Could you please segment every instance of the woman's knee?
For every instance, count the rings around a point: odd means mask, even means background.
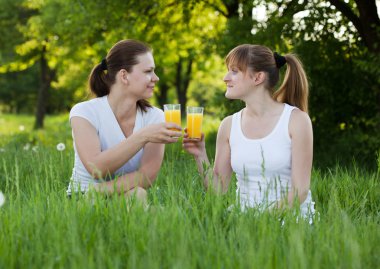
[[[141,198],[145,199],[147,196],[147,192],[144,188],[140,187],[136,187],[131,191],[134,191],[137,198]]]
[[[131,197],[135,196],[137,199],[142,200],[146,200],[147,198],[147,191],[143,188],[138,186],[130,190],[126,193],[126,196]]]

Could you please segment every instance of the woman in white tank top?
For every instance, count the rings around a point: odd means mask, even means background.
[[[237,175],[237,192],[242,207],[277,208],[291,207],[299,203],[302,215],[311,216],[314,212],[314,204],[312,200],[310,188],[313,148],[313,138],[311,121],[307,113],[308,93],[308,82],[301,63],[295,55],[289,54],[282,56],[273,52],[265,46],[244,44],[237,47],[230,51],[226,58],[226,63],[228,71],[224,78],[227,88],[225,96],[229,99],[239,99],[245,102],[246,107],[240,111],[224,119],[218,130],[214,168],[204,172],[204,163],[208,168],[210,163],[207,156],[204,137],[199,141],[190,140],[185,137],[183,143],[184,149],[195,157],[199,173],[204,176],[204,183],[206,187],[211,187],[217,191],[226,192],[233,172]],[[274,91],[276,85],[279,79],[279,70],[283,65],[287,66],[285,78],[278,90]]]
[[[138,198],[145,201],[146,197],[146,190],[156,178],[164,156],[164,144],[176,142],[181,134],[181,127],[172,123],[164,123],[163,113],[160,109],[152,107],[146,100],[152,96],[155,84],[160,80],[154,72],[155,66],[154,60],[151,50],[148,45],[136,40],[121,40],[112,47],[104,60],[93,68],[89,80],[90,88],[97,98],[75,105],[70,112],[70,121],[72,128],[75,156],[75,161],[71,180],[67,192],[69,196],[74,192],[86,192],[92,187],[96,191],[110,195],[114,193],[128,197],[132,194],[136,194]]]

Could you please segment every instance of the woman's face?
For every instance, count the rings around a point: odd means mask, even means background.
[[[225,95],[227,99],[239,99],[243,100],[243,99],[250,91],[254,85],[251,77],[248,70],[244,73],[235,66],[234,65],[230,65],[229,64],[227,73],[223,79],[226,84],[227,88]]]
[[[131,72],[127,74],[127,78],[129,86],[130,93],[134,94],[138,99],[145,99],[150,98],[153,94],[153,92],[155,85],[159,80],[158,76],[154,73],[155,65],[152,53],[149,52],[144,54],[137,56],[138,64],[134,65]]]

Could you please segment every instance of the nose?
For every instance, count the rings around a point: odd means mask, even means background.
[[[230,81],[230,78],[229,73],[228,73],[224,76],[223,81],[226,82]]]
[[[159,81],[159,77],[154,73],[153,74],[152,81],[156,82]]]

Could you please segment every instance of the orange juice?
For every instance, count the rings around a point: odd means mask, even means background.
[[[168,123],[174,123],[180,126],[181,126],[181,111],[179,110],[166,110],[164,111],[165,117],[165,121]]]
[[[187,132],[189,136],[189,138],[195,138],[200,139],[201,137],[201,133],[203,117],[203,113],[188,113],[187,116]]]

